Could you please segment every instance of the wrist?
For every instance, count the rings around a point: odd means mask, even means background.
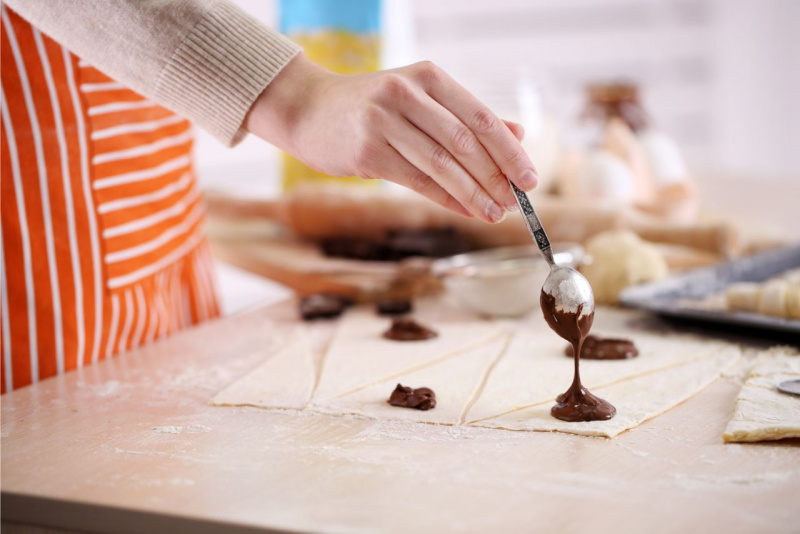
[[[325,80],[334,75],[310,60],[301,52],[294,57],[277,75],[254,101],[244,121],[245,130],[270,143],[290,153],[295,153],[295,142],[297,126],[302,123],[302,115],[309,107],[314,93]]]

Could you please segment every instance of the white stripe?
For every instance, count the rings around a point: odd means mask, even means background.
[[[70,175],[68,151],[61,110],[57,95],[50,62],[39,30],[34,28],[34,37],[41,60],[55,120],[56,137],[58,141],[67,224],[70,258],[72,266],[75,301],[77,354],[77,359],[82,359],[85,349],[84,297],[80,261],[80,256],[78,248],[75,214],[75,208],[72,193],[72,181]],[[64,373],[63,362],[58,374]]]
[[[153,107],[157,104],[148,100],[137,100],[139,101],[125,102],[116,102],[90,107],[88,110],[88,116],[95,116],[108,113],[132,110]]]
[[[126,85],[116,82],[102,82],[100,83],[85,83],[80,85],[80,90],[83,92],[95,92],[127,89]]]
[[[67,79],[77,126],[81,168],[81,179],[83,195],[90,232],[90,241],[92,256],[94,291],[94,315],[95,321],[94,334],[91,362],[97,362],[99,358],[103,321],[103,283],[98,230],[89,173],[89,162],[86,138],[86,129],[81,105],[74,74],[71,55],[66,48],[62,47]],[[78,360],[78,368],[82,367],[84,355],[80,354]]]
[[[159,275],[157,279],[157,288],[156,293],[159,316],[159,321],[158,338],[161,338],[171,330],[171,326],[169,323],[167,315],[167,311],[164,299],[166,295],[165,281],[166,275],[166,270]]]
[[[13,391],[13,381],[12,352],[7,289],[5,259],[5,255],[2,237],[2,231],[0,231],[0,297],[2,301],[0,312],[0,320],[2,324],[3,352],[6,392]]]
[[[170,286],[171,306],[171,311],[173,322],[177,327],[177,330],[182,330],[184,327],[184,322],[180,300],[180,285],[179,274],[180,272],[176,265],[173,265],[172,271],[169,282]]]
[[[211,318],[213,315],[214,298],[210,282],[210,278],[206,261],[203,255],[203,250],[207,247],[201,246],[195,253],[197,260],[197,264],[198,268],[196,272],[196,276],[203,289],[204,298],[206,307],[207,318]]]
[[[152,154],[167,148],[191,142],[192,136],[192,131],[187,131],[182,133],[160,139],[151,143],[143,144],[127,149],[99,154],[95,155],[92,160],[95,165]]]
[[[151,203],[161,200],[175,193],[183,190],[192,183],[191,176],[188,172],[181,176],[179,180],[169,184],[160,189],[153,192],[112,201],[107,202],[99,205],[98,212],[104,214],[114,211]]]
[[[178,115],[171,115],[162,119],[151,121],[124,124],[94,131],[91,133],[91,140],[98,140],[125,134],[155,131],[165,126],[180,123],[186,119]]]
[[[182,155],[154,167],[117,175],[96,180],[93,185],[96,190],[145,180],[159,177],[172,171],[189,166],[191,159],[189,155]]]
[[[150,275],[158,271],[188,252],[201,241],[204,235],[202,228],[198,228],[194,235],[189,238],[179,247],[174,250],[168,255],[163,257],[158,261],[148,265],[138,270],[119,277],[110,278],[107,283],[108,287],[112,289],[124,286],[137,281]]]
[[[0,92],[0,102],[1,106],[0,113],[6,133],[4,137],[7,141],[11,160],[12,178],[14,184],[21,238],[28,319],[29,355],[33,380],[38,381],[38,344],[36,314],[35,289],[33,277],[32,262],[30,244],[30,238],[20,169],[14,129],[10,121],[10,117],[4,90]],[[5,6],[3,5],[2,10],[5,16]],[[8,315],[4,314],[6,320]]]
[[[51,287],[52,309],[54,324],[54,342],[58,369],[63,371],[64,363],[64,349],[62,315],[52,224],[52,213],[50,204],[48,179],[41,133],[24,62],[15,33],[8,18],[7,11],[3,9],[2,17],[6,26],[9,42],[15,61],[31,126],[36,158],[44,223],[45,244],[47,252],[47,262]],[[38,357],[36,361],[31,360],[32,372],[34,378],[33,382],[38,381]]]
[[[154,340],[156,331],[158,324],[159,314],[157,308],[157,295],[151,295],[151,302],[149,303],[148,310],[150,317],[147,333],[146,332],[144,344],[150,344]],[[154,288],[155,286],[155,280],[154,282]]]
[[[209,243],[205,243],[201,249],[201,252],[205,260],[206,266],[205,275],[211,297],[212,306],[216,309],[218,301],[218,289],[215,262]]]
[[[133,314],[134,310],[132,293],[130,289],[125,291],[125,322],[123,328],[117,347],[117,353],[120,354],[125,352],[127,346],[127,342],[133,323]]]
[[[145,322],[145,315],[147,312],[147,305],[141,285],[141,284],[135,286],[135,289],[137,301],[137,306],[138,312],[137,323],[132,342],[132,348],[134,349],[138,348],[142,341],[142,336],[144,332]]]
[[[111,253],[105,255],[105,260],[107,264],[128,260],[155,250],[176,238],[190,232],[195,225],[201,218],[203,214],[203,208],[202,204],[196,204],[190,212],[188,216],[179,224],[169,227],[156,237],[139,245]]]
[[[111,238],[137,231],[154,225],[168,219],[185,213],[187,209],[201,197],[201,192],[198,187],[193,187],[187,195],[170,207],[133,221],[108,228],[103,232],[104,238]]]
[[[113,353],[113,349],[117,334],[120,310],[120,303],[118,295],[116,293],[111,295],[111,303],[112,313],[111,320],[108,332],[108,336],[106,348],[106,357],[107,359],[111,357]]]
[[[200,265],[197,252],[195,251],[191,256],[192,265],[191,278],[193,282],[193,286],[196,305],[198,318],[199,321],[206,321],[210,316],[208,298],[205,288],[201,280],[199,275],[201,272]]]
[[[207,247],[203,246],[198,249],[195,255],[196,256],[198,269],[195,273],[203,289],[206,311],[206,318],[208,319],[213,316],[215,300],[211,283],[211,274],[206,264],[206,260],[203,256],[205,248]]]
[[[184,316],[187,327],[194,324],[192,311],[191,310],[191,304],[190,287],[188,283],[184,281],[181,285],[181,290],[183,309]]]

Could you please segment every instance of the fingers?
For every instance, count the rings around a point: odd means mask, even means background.
[[[524,139],[525,133],[524,127],[522,125],[512,121],[502,120],[509,129],[520,142]]]
[[[375,165],[375,177],[390,181],[417,192],[436,203],[444,207],[467,217],[473,217],[472,213],[463,206],[451,195],[440,186],[429,176],[415,167],[397,152],[393,147],[386,145]]]
[[[500,222],[505,216],[505,211],[492,198],[455,159],[448,150],[421,131],[403,117],[397,117],[391,130],[387,132],[387,139],[390,145],[412,165],[427,175],[474,215],[488,222]]]
[[[472,131],[504,174],[523,190],[531,190],[538,184],[535,168],[512,131],[487,107],[474,96],[442,71],[429,62],[424,62],[414,66],[416,77],[431,97],[453,113],[465,125]]]
[[[503,173],[478,140],[474,133],[452,114],[429,96],[423,93],[410,105],[404,107],[403,111],[407,119],[420,130],[447,150],[470,176],[477,181],[492,198],[508,210],[516,209],[516,200]]]

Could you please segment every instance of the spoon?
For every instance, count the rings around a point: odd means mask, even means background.
[[[593,314],[595,309],[593,292],[588,281],[583,275],[573,268],[558,266],[555,262],[549,240],[535,211],[527,195],[513,183],[509,182],[527,227],[534,241],[550,267],[550,272],[544,283],[542,291],[555,299],[555,308],[567,312],[578,313],[579,308],[581,316]]]

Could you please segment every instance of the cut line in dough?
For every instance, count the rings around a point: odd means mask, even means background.
[[[737,348],[729,347],[718,351],[715,355],[625,380],[611,385],[594,389],[593,393],[615,405],[617,413],[614,418],[604,421],[578,422],[565,422],[554,418],[549,414],[553,401],[546,402],[496,418],[475,423],[475,426],[522,431],[555,431],[581,435],[612,438],[680,404],[713,382],[740,359],[741,353]]]
[[[222,390],[209,403],[218,406],[253,406],[257,407],[301,410],[307,406],[310,401],[317,382],[317,377],[328,336],[312,327],[300,326],[291,334],[287,343],[271,357],[245,375]]]
[[[437,331],[440,336],[424,341],[402,342],[385,339],[381,335],[390,325],[391,321],[385,317],[376,316],[373,310],[366,309],[349,310],[341,321],[324,358],[319,383],[313,398],[315,403],[344,396],[369,387],[381,381],[394,379],[402,375],[457,355],[466,350],[479,346],[500,336],[504,332],[497,324],[479,319],[452,321],[440,321],[423,312],[415,314],[415,319]]]
[[[540,329],[518,333],[503,356],[493,370],[480,397],[467,415],[466,422],[472,423],[496,417],[552,400],[564,391],[571,380],[573,372],[573,360],[564,356],[565,342],[548,331]],[[689,336],[681,336],[672,334],[668,337],[656,334],[637,332],[633,339],[641,354],[637,358],[622,360],[581,360],[581,375],[583,383],[590,390],[711,356],[730,344],[703,340]],[[625,337],[624,332],[602,329],[602,335],[612,337]]]
[[[464,410],[479,392],[488,371],[502,353],[508,343],[509,335],[502,335],[487,343],[462,351],[453,357],[438,361],[418,369],[400,374],[393,378],[384,380],[346,395],[312,404],[310,410],[331,414],[354,414],[371,418],[451,425],[461,424]],[[436,392],[437,406],[431,410],[423,411],[397,407],[389,405],[387,400],[397,383],[414,388],[427,387]]]

